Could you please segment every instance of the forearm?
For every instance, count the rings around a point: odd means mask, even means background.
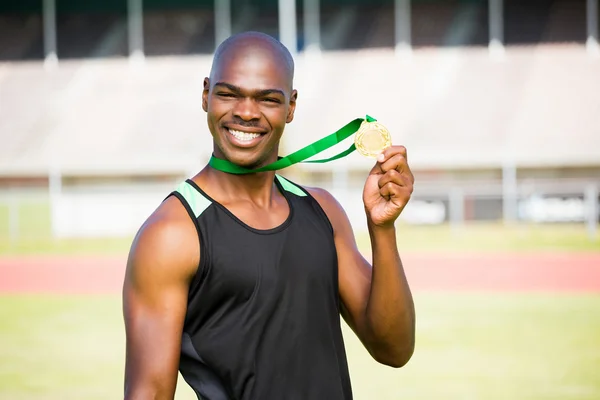
[[[380,227],[369,224],[369,231],[372,247],[372,261],[373,265],[370,294],[365,313],[366,337],[373,356],[381,362],[388,364],[401,366],[406,363],[412,354],[414,347],[415,325],[415,313],[413,300],[400,258],[397,247],[395,230],[394,226],[386,227]]]

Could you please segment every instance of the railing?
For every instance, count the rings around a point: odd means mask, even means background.
[[[176,185],[176,180],[170,183],[161,182],[144,184],[114,184],[75,186],[63,186],[51,192],[45,187],[0,190],[0,242],[13,243],[23,240],[50,240],[54,238],[85,237],[131,237],[142,223]],[[437,190],[423,188],[429,186],[434,187],[433,182],[423,183],[417,182],[413,196],[400,218],[402,222],[419,225],[449,224],[453,226],[463,226],[484,221],[493,222],[530,223],[568,223],[585,224],[590,239],[597,237],[599,218],[599,197],[600,181],[594,180],[563,179],[553,182],[542,182],[536,191],[530,191],[520,183],[515,197],[508,199],[502,194],[501,187],[495,182],[451,186],[443,182],[438,183]],[[359,231],[364,229],[364,212],[362,202],[362,183],[356,182],[344,188],[339,182],[322,183],[318,184],[333,193],[345,209],[355,229]],[[506,201],[514,202],[514,216],[506,216]],[[309,176],[300,183],[308,185],[314,184]]]

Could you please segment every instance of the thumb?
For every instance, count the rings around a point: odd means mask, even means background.
[[[385,173],[382,168],[382,165],[385,160],[385,156],[383,152],[377,156],[377,157],[375,165],[372,168],[369,174],[372,175],[379,174],[383,174]]]

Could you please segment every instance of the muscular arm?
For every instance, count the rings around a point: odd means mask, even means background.
[[[198,238],[194,225],[177,198],[169,198],[144,224],[134,241],[129,256],[123,290],[123,310],[126,333],[125,400],[150,399],[173,399],[176,386],[182,331],[187,302],[188,286],[198,264],[199,256]]]
[[[413,300],[397,248],[395,228],[393,223],[376,224],[367,210],[367,218],[372,250],[372,267],[359,252],[349,220],[339,203],[327,191],[316,189],[309,189],[324,209],[334,227],[334,237],[338,259],[340,296],[342,301],[342,315],[373,357],[379,362],[394,367],[400,367],[406,364],[413,354],[415,342],[415,313]],[[388,174],[378,165],[368,178],[379,182],[378,187],[386,186],[389,175],[399,178],[394,171]],[[413,190],[411,181],[409,191]]]

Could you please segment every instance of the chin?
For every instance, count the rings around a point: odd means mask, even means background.
[[[241,167],[249,169],[253,169],[258,167],[264,161],[259,158],[261,157],[252,156],[248,154],[239,154],[241,153],[245,153],[247,152],[234,151],[222,152],[225,157],[224,158],[233,163]]]

